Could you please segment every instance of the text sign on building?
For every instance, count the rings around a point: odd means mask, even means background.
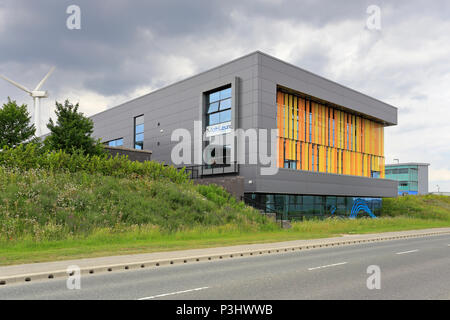
[[[206,137],[210,137],[218,135],[230,133],[231,131],[231,122],[225,122],[223,123],[222,123],[206,127]]]

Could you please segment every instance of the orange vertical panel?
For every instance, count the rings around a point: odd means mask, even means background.
[[[311,171],[312,169],[312,146],[311,142],[308,146],[308,170]]]
[[[294,140],[298,140],[299,138],[298,115],[298,99],[295,95],[294,98],[294,134],[293,138]]]
[[[309,112],[310,108],[309,103],[310,105],[309,101],[305,101],[305,127],[306,125],[305,132],[306,136],[305,137],[305,141],[310,142],[309,139]]]
[[[318,104],[318,137],[318,144],[322,144],[322,105]]]
[[[310,125],[311,143],[315,143],[314,130],[315,121],[314,116],[315,104],[312,102],[310,102],[310,114],[311,112]]]
[[[327,107],[326,106],[325,111],[325,144],[327,146],[329,146],[329,108]]]
[[[322,139],[322,145],[326,145],[326,107],[324,106],[322,106]]]
[[[333,111],[334,119],[334,124],[331,126],[333,126],[332,130],[333,140],[333,146],[336,147],[337,147],[336,139],[337,135],[337,131],[338,131],[336,127],[337,123],[337,110],[335,110]],[[334,128],[334,133],[333,131]]]
[[[300,99],[300,97],[298,103],[299,112],[299,116],[298,121],[299,121],[298,125],[299,131],[299,140],[301,141],[305,141],[304,136],[305,135],[304,128],[304,99]]]

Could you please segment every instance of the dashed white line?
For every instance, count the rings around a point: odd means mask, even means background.
[[[308,267],[308,271],[319,269],[320,269],[336,266],[347,264],[347,262],[340,262],[342,263],[338,263],[327,265],[317,267],[309,268]]]
[[[180,294],[197,291],[208,289],[210,287],[202,287],[200,288],[190,289],[188,290],[180,291],[169,293],[152,296],[141,298],[137,300],[148,300],[163,297]]]
[[[413,250],[401,252],[398,252],[395,254],[399,255],[411,253],[420,251],[416,249],[417,250]]]

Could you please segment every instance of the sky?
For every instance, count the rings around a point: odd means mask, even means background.
[[[430,191],[450,191],[450,0],[423,1],[419,0],[369,1],[266,0],[224,1],[206,0],[202,1],[102,0],[0,0],[0,73],[32,89],[36,86],[52,66],[56,66],[56,70],[42,88],[50,92],[49,98],[42,101],[43,130],[48,119],[54,116],[55,101],[80,102],[80,111],[89,116],[249,53],[259,50],[319,75],[398,107],[398,126],[385,128],[385,151],[386,163],[393,163],[395,158],[402,162],[430,162]],[[7,97],[32,106],[32,98],[0,78],[0,103],[7,102]],[[80,29],[69,29],[67,7],[77,5],[80,9]],[[373,17],[373,11],[366,12],[372,4],[379,8],[380,28],[369,28],[366,22]]]

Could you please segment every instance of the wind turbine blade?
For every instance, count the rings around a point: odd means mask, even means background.
[[[9,82],[20,89],[23,90],[28,93],[31,94],[31,91],[27,88],[26,87],[21,85],[14,81],[2,75],[0,75],[0,77]]]
[[[55,67],[52,67],[45,77],[44,77],[34,90],[36,91],[40,90],[43,85],[48,78],[53,72],[55,69]]]

